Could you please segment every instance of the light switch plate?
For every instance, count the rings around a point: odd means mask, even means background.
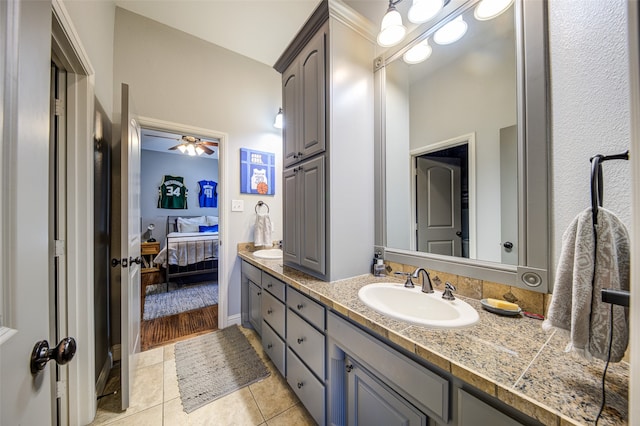
[[[242,200],[232,200],[231,205],[231,211],[237,212],[241,212],[244,211],[244,201]]]

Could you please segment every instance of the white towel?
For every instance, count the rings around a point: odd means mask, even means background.
[[[575,351],[588,359],[592,356],[606,361],[608,352],[611,305],[601,301],[601,289],[606,288],[622,290],[629,290],[630,276],[630,258],[629,236],[623,223],[612,213],[602,208],[598,208],[597,251],[595,258],[596,275],[593,281],[594,259],[594,240],[591,207],[576,216],[562,238],[562,250],[557,268],[552,298],[547,317],[542,326],[546,331],[555,328],[568,331],[570,335],[570,341],[565,351]],[[628,309],[620,306],[614,306],[611,362],[617,362],[621,360],[627,348],[629,334]]]
[[[272,247],[272,236],[273,226],[270,218],[268,213],[257,213],[254,231],[254,245],[257,246]]]

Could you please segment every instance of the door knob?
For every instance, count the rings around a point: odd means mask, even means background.
[[[48,340],[43,340],[36,343],[33,349],[31,356],[30,369],[32,374],[35,375],[45,367],[48,361],[52,359],[56,361],[57,364],[62,365],[66,364],[73,359],[77,348],[75,339],[71,337],[65,337],[55,348],[51,349],[49,348]]]
[[[461,231],[457,231],[456,234],[456,236],[461,237],[462,237],[462,233]]]
[[[128,266],[128,260],[125,258],[122,259],[112,258],[111,263],[111,267],[115,267],[120,264],[121,264],[123,268],[129,267]]]
[[[508,250],[511,250],[513,247],[513,243],[508,241],[504,243],[503,242],[503,247]]]
[[[135,259],[132,257],[130,257],[129,260],[129,264],[132,265],[134,263],[138,264],[138,265],[142,263],[142,261],[140,257],[136,257]]]

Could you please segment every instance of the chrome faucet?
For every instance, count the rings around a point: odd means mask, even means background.
[[[431,281],[430,276],[427,270],[423,268],[417,268],[412,275],[413,278],[418,278],[421,272],[423,273],[424,277],[423,276],[422,291],[424,293],[434,293],[433,286]]]
[[[409,288],[414,288],[415,286],[412,280],[412,276],[411,273],[404,272],[400,271],[396,271],[395,274],[397,275],[401,275],[406,277],[406,281],[404,285],[404,287]]]

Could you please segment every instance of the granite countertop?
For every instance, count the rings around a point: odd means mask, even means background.
[[[599,360],[588,361],[573,353],[563,352],[568,340],[559,331],[542,331],[541,321],[522,316],[512,317],[499,316],[482,309],[479,300],[458,296],[476,309],[480,316],[479,322],[472,327],[454,330],[438,330],[425,328],[384,316],[363,304],[356,295],[362,286],[377,282],[402,282],[393,277],[375,277],[370,274],[333,282],[324,282],[282,264],[282,260],[265,260],[254,257],[250,252],[239,251],[240,257],[345,316],[468,383],[547,425],[579,425],[594,424],[602,399],[602,376],[606,363]],[[606,404],[598,425],[623,425],[628,423],[628,397],[629,363],[609,363],[606,378]]]

